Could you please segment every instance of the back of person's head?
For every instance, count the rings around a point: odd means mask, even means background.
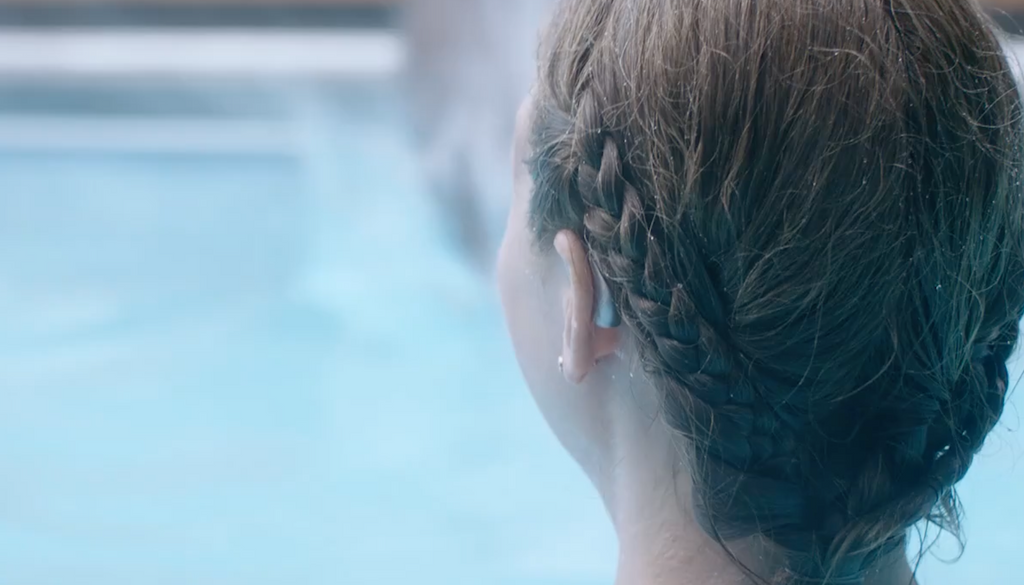
[[[579,233],[639,348],[647,374],[659,391],[665,417],[688,445],[696,511],[703,530],[723,542],[761,534],[785,553],[786,566],[776,577],[781,583],[857,584],[879,556],[904,546],[908,528],[925,519],[955,531],[958,512],[954,489],[1003,411],[1008,385],[1007,364],[1024,310],[1024,259],[1020,94],[996,39],[974,4],[965,0],[570,0],[564,3],[544,45],[532,127],[534,193],[530,213],[538,243],[545,247],[562,228]]]

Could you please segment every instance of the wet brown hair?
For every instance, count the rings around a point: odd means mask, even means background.
[[[1008,383],[1006,366],[1024,311],[1024,254],[1020,94],[996,38],[974,4],[963,0],[567,0],[544,43],[532,131],[532,224],[542,247],[562,228],[581,234],[640,347],[645,370],[662,395],[664,416],[689,445],[695,510],[703,528],[721,542],[762,534],[785,552],[786,567],[766,578],[786,583],[858,584],[881,555],[902,549],[909,527],[924,519],[956,532],[959,513],[954,489],[1003,411]]]

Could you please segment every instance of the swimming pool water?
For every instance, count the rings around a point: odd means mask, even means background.
[[[463,265],[440,231],[438,218],[421,191],[393,89],[386,87],[261,89],[273,107],[230,106],[234,89],[201,89],[210,136],[230,142],[221,122],[234,116],[284,129],[281,149],[240,148],[203,153],[183,149],[82,148],[58,135],[49,146],[7,144],[0,158],[0,583],[23,584],[500,584],[576,585],[610,583],[614,575],[615,543],[596,495],[547,430],[526,393],[507,342],[492,286]],[[971,543],[960,565],[925,563],[925,584],[979,582],[1023,583],[1015,551],[1024,526],[1020,435],[1001,428],[963,487]],[[13,100],[1,114],[37,115],[21,106],[46,100]],[[85,93],[50,96],[63,104],[89,101]],[[173,121],[174,112],[150,108],[147,119]],[[1019,413],[1010,407],[1006,427],[1019,429]],[[94,118],[112,115],[96,105],[84,108]]]

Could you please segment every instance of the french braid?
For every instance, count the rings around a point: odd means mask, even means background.
[[[788,584],[859,585],[878,558],[902,548],[907,528],[925,518],[955,531],[958,514],[954,489],[1003,411],[1008,381],[1006,362],[1016,342],[1024,306],[1024,257],[1020,182],[1011,180],[1020,170],[1020,103],[1004,61],[993,54],[960,58],[975,64],[966,74],[988,76],[984,96],[958,94],[963,84],[938,77],[929,81],[952,93],[916,103],[918,111],[891,118],[899,126],[894,139],[878,124],[876,148],[859,137],[840,144],[868,163],[871,149],[894,162],[886,175],[862,164],[843,174],[842,161],[788,161],[824,178],[798,184],[810,190],[853,182],[875,192],[885,212],[855,210],[856,227],[875,226],[881,237],[916,228],[920,240],[894,235],[890,249],[878,249],[856,268],[857,295],[870,293],[870,279],[895,284],[872,308],[852,309],[835,320],[836,342],[819,349],[816,329],[812,347],[792,350],[793,363],[773,363],[763,350],[765,331],[807,333],[809,325],[777,319],[752,333],[749,315],[737,316],[738,296],[751,277],[752,254],[741,246],[742,223],[758,219],[740,201],[742,164],[722,165],[729,151],[694,148],[701,138],[693,127],[672,137],[682,144],[674,154],[656,156],[649,144],[667,131],[641,118],[651,99],[646,93],[630,102],[621,93],[654,90],[619,68],[601,79],[600,59],[627,61],[612,32],[618,1],[606,0],[586,5],[569,2],[561,18],[576,18],[555,41],[540,91],[534,129],[534,226],[541,241],[561,228],[580,232],[638,343],[647,375],[661,392],[665,419],[691,444],[694,508],[705,531],[723,542],[762,533],[786,551],[789,563],[778,577]],[[1012,123],[989,125],[990,135],[972,127],[977,149],[959,155],[997,179],[984,196],[1007,208],[970,209],[978,223],[952,226],[936,238],[982,239],[975,249],[960,245],[964,263],[942,272],[943,256],[924,253],[914,246],[947,246],[925,236],[936,227],[920,223],[945,212],[933,202],[961,184],[930,165],[946,136],[934,128],[938,104],[961,103],[965,110],[981,111],[976,99],[988,106],[984,113]],[[977,289],[948,275],[958,270],[991,288],[980,310],[966,309],[927,288],[944,281],[967,297]],[[878,11],[876,28],[896,26],[921,63],[944,48],[922,46],[920,21],[898,22],[895,13]],[[893,108],[897,89],[924,92],[914,78],[928,75],[904,65],[872,106]],[[954,0],[932,0],[954,5],[969,35],[995,46],[972,9]],[[860,316],[864,347],[844,346],[840,331]],[[847,247],[864,252],[874,243],[852,231]],[[923,207],[909,211],[888,201],[902,193]],[[858,353],[836,361],[837,374],[829,374],[829,351]],[[846,218],[827,208],[813,211],[838,224]],[[683,65],[689,84],[711,83]],[[676,193],[665,190],[664,176],[677,177]],[[656,0],[638,2],[657,14]],[[910,286],[899,281],[906,274],[918,276]],[[678,114],[661,119],[693,123]],[[950,198],[952,208],[970,203]],[[794,314],[807,311],[794,300]],[[570,36],[586,28],[590,36]]]

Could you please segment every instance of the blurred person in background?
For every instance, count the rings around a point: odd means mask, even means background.
[[[412,0],[406,4],[403,16],[408,45],[407,78],[413,133],[430,195],[437,201],[454,245],[482,272],[490,273],[512,193],[506,180],[508,151],[513,132],[512,121],[520,98],[534,79],[537,32],[555,0]]]
[[[538,82],[520,111],[515,140],[515,196],[497,268],[503,305],[520,366],[545,419],[600,492],[620,540],[618,584],[909,585],[915,578],[906,554],[908,531],[922,520],[957,533],[960,517],[955,489],[1003,412],[1010,381],[1006,363],[1017,341],[1024,304],[1024,202],[1022,198],[1022,105],[1011,71],[986,18],[968,0],[832,1],[568,0],[553,20]]]

